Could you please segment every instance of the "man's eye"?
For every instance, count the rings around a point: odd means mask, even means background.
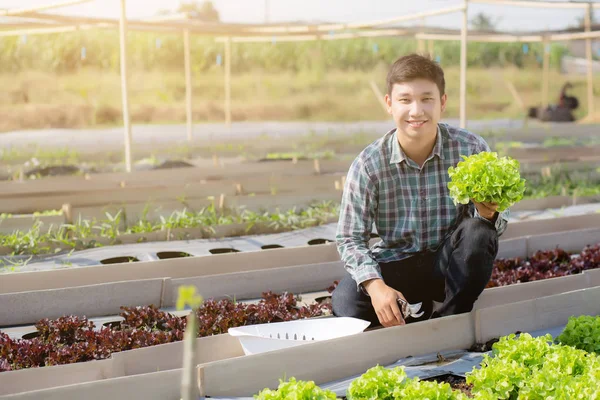
[[[401,102],[405,102],[404,103],[409,101],[409,99],[403,98],[398,100]]]
[[[428,97],[423,100],[427,101],[431,101],[434,99],[430,97]]]

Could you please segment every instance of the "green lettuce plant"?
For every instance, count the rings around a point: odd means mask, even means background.
[[[436,400],[468,400],[467,396],[460,392],[452,389],[448,383],[441,383],[430,381],[423,381],[418,378],[415,378],[411,380],[405,381],[404,385],[398,387],[394,390],[393,397],[396,400],[421,400],[425,399]]]
[[[552,399],[598,399],[597,389],[600,385],[600,360],[595,354],[563,345],[553,344],[551,334],[534,338],[527,333],[517,336],[513,334],[500,338],[499,342],[493,345],[492,356],[485,354],[480,368],[475,368],[466,375],[466,382],[473,385],[472,392],[477,399],[519,399],[537,400]]]
[[[572,315],[569,319],[567,324],[562,332],[557,338],[557,342],[566,345],[590,352],[600,354],[600,316],[585,316],[573,317]]]
[[[298,381],[293,377],[286,381],[281,380],[277,390],[273,390],[266,388],[253,397],[258,400],[335,400],[336,396],[334,392],[323,389],[316,385],[314,381]]]
[[[407,376],[403,368],[399,367],[388,369],[379,365],[369,369],[362,375],[358,378],[352,381],[347,392],[347,400],[372,399],[393,399],[394,390],[402,385],[407,378]]]
[[[518,161],[509,157],[499,158],[497,152],[482,152],[469,156],[460,156],[464,159],[458,163],[456,167],[449,167],[448,172],[451,179],[448,186],[454,204],[468,204],[471,199],[480,202],[492,202],[498,204],[498,211],[503,211],[522,199],[525,191],[525,181],[520,175],[520,165]]]

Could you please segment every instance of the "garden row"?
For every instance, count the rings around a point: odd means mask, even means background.
[[[133,307],[121,307],[120,320],[116,319],[99,329],[84,317],[65,316],[52,320],[45,318],[36,323],[34,332],[26,335],[27,339],[11,340],[0,332],[0,357],[6,361],[3,367],[5,371],[16,369],[73,363],[108,358],[112,353],[182,340],[186,322],[184,318],[160,310],[153,305]],[[258,303],[235,302],[230,299],[209,299],[196,310],[199,322],[198,337],[202,337],[227,333],[228,329],[240,326],[316,317],[330,314],[330,304],[323,301],[324,296],[317,302],[299,306],[296,297],[290,293],[276,294],[266,291]],[[492,278],[488,287],[504,286],[581,273],[586,270],[600,268],[600,243],[593,246],[587,246],[580,254],[571,256],[563,250],[559,249],[536,252],[533,256],[525,260],[518,258],[495,260]],[[336,282],[326,290],[332,292],[336,286]]]
[[[306,342],[302,345],[258,354],[244,355],[236,338],[229,335],[218,335],[196,339],[196,379],[201,397],[249,397],[265,388],[276,389],[281,378],[292,377],[327,387],[333,382],[345,382],[359,377],[367,370],[377,365],[391,365],[400,360],[428,359],[424,372],[439,359],[441,354],[456,352],[466,354],[474,344],[483,343],[519,331],[538,336],[544,332],[564,325],[572,315],[599,315],[600,286],[566,292],[558,290],[549,295],[541,295],[536,288],[548,282],[566,278],[512,285],[519,295],[485,307],[476,307],[472,312],[397,327],[382,329],[321,341]],[[162,345],[116,353],[109,359],[58,366],[10,371],[0,374],[0,390],[7,398],[32,399],[40,398],[51,399],[85,397],[91,399],[104,399],[108,396],[114,399],[144,398],[148,400],[157,399],[179,399],[182,376],[183,342]],[[442,362],[437,371],[452,370],[453,363]],[[335,322],[336,318],[323,318],[321,322]],[[336,383],[336,394],[341,395],[340,384]],[[524,293],[530,295],[523,300]]]
[[[269,256],[265,258],[265,252],[254,252],[103,266],[4,275],[1,299],[2,321],[14,320],[7,325],[34,323],[42,318],[58,318],[65,315],[94,317],[119,314],[121,306],[153,304],[166,308],[175,306],[173,294],[180,285],[194,285],[205,298],[247,300],[256,299],[267,288],[275,292],[303,293],[303,297],[310,299],[310,292],[322,290],[345,273],[333,243],[327,245],[269,250]],[[3,394],[23,392],[36,389],[56,390],[55,397],[48,392],[48,398],[77,397],[82,389],[99,399],[104,392],[98,385],[111,388],[118,398],[127,398],[134,387],[150,391],[149,398],[175,398],[173,392],[181,378],[182,341],[122,351],[106,359],[66,365],[10,371],[0,374],[0,386]],[[597,269],[569,276],[486,289],[477,302],[473,314],[464,319],[444,318],[435,324],[449,324],[442,337],[431,337],[432,332],[441,332],[438,328],[432,330],[427,321],[416,331],[410,325],[392,340],[383,333],[382,342],[394,347],[397,355],[405,351],[416,354],[425,350],[420,341],[455,346],[461,340],[461,346],[471,346],[476,331],[478,341],[488,341],[491,334],[499,336],[498,329],[515,329],[515,324],[496,325],[487,310],[499,307],[511,307],[512,302],[537,302],[541,297],[600,285],[600,276]],[[252,376],[260,386],[249,388],[245,378],[234,384],[231,390],[243,390],[245,394],[255,393],[265,386],[265,378],[270,379],[268,386],[284,375],[302,377],[292,370],[283,372],[279,367],[274,369],[254,358],[251,364],[244,364],[243,352],[237,339],[227,334],[198,338],[197,364],[209,366],[203,376],[215,385],[203,383],[209,391],[230,386],[217,371],[221,371],[221,362],[235,358],[235,363],[225,365],[227,371],[242,371],[243,376]],[[537,237],[501,240],[500,257],[526,257],[541,248],[552,249],[558,244],[566,251],[580,251],[586,244],[600,241],[597,230],[592,229]],[[330,365],[326,358],[321,360],[310,351],[310,364],[306,363],[303,353],[286,354],[285,359],[298,359],[298,367],[311,372],[317,364]],[[381,350],[362,342],[343,345],[345,352],[332,356],[341,359],[360,347],[359,357],[368,353],[381,356]],[[254,376],[247,368],[264,371],[265,376]],[[108,317],[105,322],[119,322],[119,317]],[[69,384],[67,395],[61,388],[50,388]],[[278,365],[290,365],[282,359],[276,359]],[[379,342],[378,336],[364,340]],[[523,317],[523,307],[515,315]],[[569,312],[573,312],[572,304],[568,302]],[[478,328],[471,332],[474,321]],[[364,335],[379,334],[375,330]],[[167,276],[174,278],[149,279]],[[543,233],[549,231],[540,225]],[[404,343],[398,347],[398,339]],[[535,221],[544,224],[550,221]],[[596,304],[591,299],[587,304]],[[327,379],[326,370],[322,376]],[[110,324],[116,329],[118,324]]]
[[[299,229],[337,221],[341,191],[333,191],[313,195],[239,196],[234,196],[236,208],[227,208],[216,205],[214,199],[185,201],[186,208],[179,202],[169,202],[161,204],[137,204],[120,207],[99,207],[76,209],[69,208],[71,215],[77,214],[79,218],[70,223],[63,223],[64,215],[9,218],[0,218],[0,255],[15,254],[48,254],[108,245],[160,241],[228,237],[249,234],[271,233]],[[557,196],[540,199],[526,199],[512,206],[511,211],[539,210],[549,208],[559,208],[596,202],[600,201],[600,186],[588,188],[573,187],[573,196]],[[103,218],[83,219],[83,215],[103,215]],[[558,190],[559,186],[553,185],[548,191]],[[576,193],[589,194],[582,197]],[[286,208],[295,205],[299,208]]]
[[[480,365],[467,372],[465,382],[459,379],[451,383],[444,382],[444,376],[425,381],[417,377],[409,379],[403,366],[388,368],[381,366],[372,367],[363,374],[349,383],[345,398],[349,400],[370,399],[393,400],[433,399],[442,400],[465,400],[469,398],[488,400],[526,398],[530,399],[569,398],[591,399],[596,397],[600,380],[600,322],[600,317],[583,316],[571,319],[556,340],[550,334],[534,337],[527,333],[503,336],[493,345],[491,354],[485,354]],[[257,400],[274,400],[290,398],[337,399],[337,394],[330,390],[321,388],[312,381],[298,381],[293,377],[280,383],[277,390],[266,388],[257,394]]]

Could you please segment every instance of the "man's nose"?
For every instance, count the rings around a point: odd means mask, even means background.
[[[423,108],[421,102],[417,100],[416,100],[411,104],[410,113],[413,116],[419,116],[422,114],[423,110]]]

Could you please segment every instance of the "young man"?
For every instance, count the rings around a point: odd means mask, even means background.
[[[496,204],[471,202],[467,205],[454,205],[447,186],[449,181],[448,168],[457,165],[462,156],[491,150],[481,136],[439,122],[447,102],[444,74],[440,66],[428,58],[413,54],[397,59],[388,72],[386,102],[389,114],[393,117],[396,127],[362,151],[350,167],[344,189],[336,238],[338,249],[348,273],[339,283],[332,295],[333,312],[337,316],[351,316],[371,321],[372,326],[382,325],[388,327],[421,320],[471,311],[474,303],[489,281],[498,246],[498,237],[507,227],[508,210],[498,214]],[[422,302],[424,315],[416,319],[402,314],[398,301],[399,297],[412,304]],[[370,249],[368,244],[374,223],[381,240]]]

